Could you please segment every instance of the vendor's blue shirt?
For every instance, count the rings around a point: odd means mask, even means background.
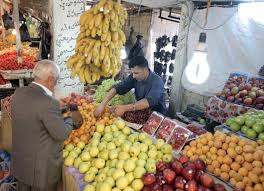
[[[145,98],[148,100],[151,110],[153,110],[161,113],[165,115],[166,115],[165,95],[164,90],[164,84],[162,78],[156,74],[151,71],[150,72],[148,78],[144,81],[138,81],[132,77],[132,74],[128,76],[125,80],[122,81],[114,87],[119,95],[123,95],[130,91],[130,90],[134,88],[135,90],[135,94],[137,101],[138,101]]]

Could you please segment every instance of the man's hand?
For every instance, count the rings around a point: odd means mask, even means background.
[[[94,112],[94,116],[97,118],[101,116],[105,109],[105,105],[101,103],[102,104],[99,104],[97,108],[96,108]]]
[[[81,127],[83,123],[83,119],[82,116],[78,110],[74,111],[71,111],[71,115],[73,122],[74,129],[77,129]]]
[[[124,115],[124,114],[127,110],[126,106],[121,105],[117,105],[119,106],[116,106],[111,109],[114,115],[120,117]]]

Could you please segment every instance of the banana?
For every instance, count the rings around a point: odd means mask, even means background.
[[[95,20],[94,17],[90,19],[92,20],[89,21],[89,30],[92,30],[93,29]]]
[[[94,27],[91,32],[91,37],[94,38],[96,37],[96,33],[97,31],[95,27]]]
[[[93,56],[92,52],[89,52],[85,60],[85,64],[91,64],[92,54]]]
[[[104,14],[100,13],[96,16],[95,17],[94,25],[96,28],[97,26],[98,28],[101,23],[103,19],[103,15]]]
[[[118,40],[119,36],[119,32],[112,32],[112,41],[116,42]]]
[[[114,10],[110,11],[110,20],[114,21],[113,20],[115,19],[116,15]]]
[[[92,7],[93,11],[93,14],[96,15],[98,14],[100,8],[97,3],[96,5]]]
[[[89,84],[91,84],[92,80],[91,79],[91,74],[89,68],[90,67],[86,67],[84,73],[85,81]]]
[[[84,64],[81,68],[79,73],[78,74],[80,81],[81,82],[85,84],[86,80],[85,79],[85,74],[84,74],[86,66]]]
[[[100,0],[98,4],[98,5],[100,8],[104,6],[106,2],[106,0]]]
[[[79,57],[74,55],[70,57],[66,65],[67,69],[72,68],[72,67],[79,59]]]
[[[106,46],[105,48],[104,44],[101,44],[100,55],[99,60],[100,58],[100,62],[101,61],[104,59],[106,51]]]

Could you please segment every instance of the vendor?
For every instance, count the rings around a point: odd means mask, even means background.
[[[116,94],[123,95],[130,91],[130,90],[134,88],[137,101],[136,103],[125,105],[119,105],[112,108],[115,115],[118,116],[122,116],[125,112],[130,111],[141,110],[149,108],[152,110],[159,112],[165,115],[166,113],[165,99],[164,86],[163,80],[156,74],[151,71],[148,66],[148,61],[142,56],[138,56],[134,58],[129,62],[129,67],[132,73],[125,79],[111,89],[106,96],[102,102],[97,108],[94,113],[95,117],[100,117],[108,103]]]

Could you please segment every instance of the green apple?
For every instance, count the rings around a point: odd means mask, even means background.
[[[115,168],[116,166],[116,164],[118,160],[119,159],[115,159],[111,161],[110,166],[111,168]]]
[[[99,153],[98,157],[105,160],[108,160],[109,156],[109,151],[105,149],[103,150]]]
[[[158,160],[162,159],[164,154],[160,151],[158,151],[157,154],[156,159]]]
[[[115,187],[111,190],[114,191],[121,191],[119,188]]]
[[[142,178],[142,177],[146,172],[145,168],[143,167],[138,167],[140,166],[136,167],[133,173],[135,179],[136,178]]]
[[[92,168],[91,166],[88,172],[92,172],[96,174],[98,173],[98,169],[97,168],[92,166]]]
[[[69,155],[69,151],[65,149],[63,149],[63,158],[65,158]]]
[[[127,136],[125,134],[121,133],[117,138],[119,139],[126,140],[129,142],[127,139]]]
[[[140,152],[140,148],[135,146],[131,146],[133,147],[130,147],[129,152],[130,156],[135,157],[137,157],[138,156]]]
[[[134,141],[133,146],[140,147],[141,143],[139,142],[135,142]]]
[[[108,172],[107,171],[107,175],[108,177],[112,177],[112,176],[116,169],[114,168],[110,168]]]
[[[155,159],[157,155],[157,151],[155,150],[149,150],[148,153],[148,157],[154,159]]]
[[[80,164],[82,163],[82,159],[79,157],[75,159],[74,163],[74,167],[77,169],[78,169]]]
[[[149,147],[149,150],[153,150],[157,151],[157,147],[154,145],[149,145],[148,149]]]
[[[111,131],[114,132],[118,131],[118,127],[117,126],[113,124],[112,126],[111,124]]]
[[[125,122],[122,120],[117,120],[115,123],[115,124],[118,128],[119,129],[123,129],[125,126]]]
[[[106,142],[103,142],[99,143],[98,147],[99,151],[101,151],[107,148],[107,143]]]
[[[136,134],[132,134],[128,136],[128,140],[133,143],[138,141],[138,136]]]
[[[111,133],[107,133],[103,136],[102,140],[105,140],[107,142],[111,142],[113,138],[113,135]]]
[[[169,144],[165,144],[161,147],[161,151],[165,154],[171,154],[172,152],[172,146]]]
[[[116,168],[119,169],[123,169],[125,161],[126,160],[118,160],[117,165],[116,163]]]
[[[149,163],[156,163],[156,161],[154,159],[148,158],[146,162]]]
[[[112,131],[110,126],[106,126],[104,130],[105,133],[110,133]]]
[[[116,146],[113,142],[109,142],[107,145],[107,149],[109,150],[116,149]]]
[[[125,140],[121,146],[122,151],[127,152],[129,152],[131,146],[132,146],[131,142],[126,141]]]
[[[116,138],[123,133],[120,131],[116,131],[114,132],[113,133],[113,137]]]
[[[129,182],[130,185],[134,179],[134,177],[133,172],[130,172],[125,175],[127,178]]]
[[[142,159],[138,159],[136,162],[136,165],[140,167],[144,167],[146,163],[146,161]]]
[[[153,144],[153,142],[151,138],[150,137],[145,139],[144,139],[143,143],[144,143],[149,146]]]
[[[167,162],[171,162],[172,158],[172,155],[170,154],[165,154],[164,156],[163,154],[163,159],[162,157],[163,161]]]
[[[82,151],[80,148],[76,147],[72,150],[74,151],[79,155]]]
[[[72,166],[74,162],[74,157],[70,156],[66,157],[66,158],[64,162],[65,165],[68,166]]]
[[[144,185],[143,181],[140,179],[135,179],[132,183],[131,187],[132,185],[132,187],[135,191],[139,191],[143,189]]]
[[[100,125],[102,124],[96,126],[96,132],[100,133],[104,132],[104,127],[105,129],[104,125]]]
[[[148,173],[156,173],[156,167],[155,163],[149,162],[147,162],[146,165],[146,169]]]
[[[136,161],[139,159],[137,157],[133,157],[129,159],[133,161],[136,163]]]
[[[130,158],[130,156],[127,152],[123,152],[123,151],[119,153],[118,158],[120,160],[126,160]]]
[[[84,177],[84,181],[90,183],[94,181],[95,179],[95,173],[91,172],[87,172]]]
[[[110,168],[107,166],[102,169],[102,173],[108,174],[106,173],[108,172]]]
[[[111,191],[112,189],[110,184],[106,182],[104,182],[99,186],[99,190],[97,191]],[[96,188],[96,190],[97,190],[97,189]]]
[[[122,145],[124,141],[123,139],[114,138],[114,140],[113,140],[116,146],[118,147]]]
[[[141,152],[138,156],[138,158],[143,160],[147,160],[148,158],[147,154],[143,152]]]
[[[128,186],[122,191],[134,191],[134,189],[132,187]]]
[[[92,185],[87,185],[84,187],[84,191],[95,191],[95,187]]]
[[[70,152],[68,156],[70,156],[74,158],[74,159],[78,157],[78,153],[74,150],[70,151]]]
[[[105,182],[109,183],[111,186],[112,187],[116,186],[115,185],[115,180],[111,177],[107,177],[105,180]]]
[[[119,189],[123,190],[124,189],[128,186],[129,182],[127,178],[124,176],[120,177],[116,180],[116,185]]]
[[[114,180],[116,180],[120,177],[121,177],[125,176],[125,171],[122,169],[117,169],[113,172],[112,176]]]
[[[66,150],[70,152],[71,151],[74,149],[74,145],[70,143],[69,145],[68,143],[65,147]]]
[[[143,142],[145,139],[149,137],[147,133],[139,133],[138,140],[139,138],[139,141]]]
[[[161,148],[165,143],[166,142],[162,139],[157,139],[156,145],[157,149],[161,149]]]
[[[81,157],[80,155],[81,160],[85,162],[85,161],[89,161],[91,158],[91,157],[88,151],[84,151],[83,153],[82,151]]]
[[[135,161],[129,159],[125,161],[124,166],[124,170],[127,172],[132,172],[136,167]]]
[[[100,139],[101,138],[101,134],[98,132],[94,132],[93,137],[94,138]]]
[[[99,182],[103,182],[106,178],[106,174],[104,173],[102,173],[96,176],[96,180]]]
[[[144,144],[146,143],[142,143],[141,142],[140,147],[141,152],[147,152],[148,150],[148,145]]]
[[[105,165],[105,160],[98,158],[97,158],[94,163],[94,166],[99,169],[103,168]]]
[[[81,150],[84,149],[85,145],[86,144],[82,141],[81,141],[77,143],[77,147],[81,149]]]
[[[122,132],[126,135],[132,134],[131,133],[131,129],[129,127],[125,126],[122,130]]]
[[[110,149],[109,156],[109,157],[111,160],[119,158],[118,157],[119,152],[115,149],[111,150]]]
[[[96,157],[99,153],[99,151],[97,147],[93,146],[92,146],[90,150],[90,156],[92,157]]]
[[[89,169],[91,167],[91,163],[89,162],[82,162],[79,164],[79,168],[78,168],[80,173],[86,173]]]

